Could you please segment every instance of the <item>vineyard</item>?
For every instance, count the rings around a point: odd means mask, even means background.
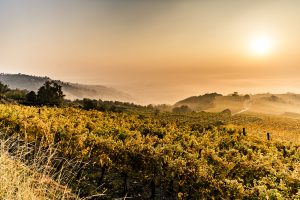
[[[285,118],[274,119],[267,116],[245,115],[239,115],[231,116],[225,113],[195,113],[183,115],[177,115],[169,113],[149,114],[116,113],[112,112],[86,111],[76,108],[42,108],[13,105],[0,105],[0,130],[6,133],[5,138],[19,138],[37,148],[55,147],[62,160],[58,162],[53,162],[52,166],[60,171],[64,160],[74,160],[79,163],[74,180],[70,180],[76,193],[83,197],[101,193],[106,195],[96,198],[107,199],[129,197],[135,199],[278,199],[300,199],[300,152],[298,140],[286,138],[282,138],[274,132],[284,131],[296,134],[299,121]],[[265,131],[271,131],[271,139],[267,140]],[[291,130],[284,127],[290,127],[289,120],[296,129]],[[246,126],[246,132],[241,131]],[[30,152],[33,156],[35,151]]]

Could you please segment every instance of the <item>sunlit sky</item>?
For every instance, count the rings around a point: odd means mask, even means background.
[[[121,0],[34,0],[0,0],[0,71],[7,73],[21,73],[45,76],[66,81],[90,84],[99,84],[111,86],[129,93],[142,103],[173,103],[183,98],[208,92],[217,92],[225,94],[237,91],[241,93],[250,93],[273,92],[279,93],[292,92],[300,92],[300,15],[300,1],[271,1],[265,0],[239,1],[225,0],[213,1],[175,0],[171,1]]]

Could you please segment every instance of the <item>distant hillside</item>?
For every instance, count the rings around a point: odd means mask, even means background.
[[[283,94],[270,94],[270,93],[250,95],[240,95],[236,93],[234,94],[224,96],[216,93],[211,93],[198,96],[193,96],[177,102],[174,106],[177,107],[183,106],[187,106],[195,111],[199,111],[220,112],[226,109],[230,109],[234,115],[236,114],[248,111],[249,112],[253,112],[271,114],[275,114],[284,115],[290,117],[299,117],[300,113],[300,94],[289,93]]]
[[[58,80],[54,80],[62,86],[64,94],[65,94],[67,99],[80,99],[84,98],[99,99],[106,100],[129,101],[133,101],[133,98],[129,95],[121,91],[116,90],[116,89],[100,85],[86,85],[74,83],[65,82]],[[15,88],[22,89],[37,91],[47,80],[53,80],[48,77],[44,77],[34,76],[22,74],[5,74],[1,73],[0,76],[0,81],[5,84],[7,84],[10,88],[15,89]]]
[[[216,97],[218,96],[222,96],[222,95],[215,93],[210,93],[212,94],[208,94],[197,96],[193,96],[180,101],[175,104],[176,108],[177,107],[185,105],[189,106],[191,109],[201,111],[199,110],[204,110],[209,108],[214,107],[214,102]]]

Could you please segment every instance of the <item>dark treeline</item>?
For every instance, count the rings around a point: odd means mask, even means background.
[[[85,98],[80,100],[78,99],[73,101],[65,99],[65,95],[63,94],[62,87],[58,82],[52,81],[46,81],[43,86],[40,87],[37,92],[33,91],[22,90],[16,89],[10,89],[7,85],[0,83],[0,98],[3,103],[15,103],[30,106],[42,106],[71,107],[75,107],[80,108],[86,110],[94,110],[106,112],[128,112],[141,111],[158,113],[159,112],[154,106],[150,105],[146,106],[138,105],[133,103],[116,101],[105,101],[100,99],[98,100]]]
[[[12,102],[21,104],[25,105],[36,106],[59,106],[63,105],[64,101],[64,96],[65,96],[62,91],[62,86],[53,81],[46,81],[43,86],[40,87],[37,92],[17,89],[11,89],[6,85],[0,82],[0,97],[2,102],[12,103]]]
[[[0,82],[0,96],[1,102],[21,102],[26,100],[26,95],[28,92],[27,90],[13,89],[11,89],[6,85]]]
[[[81,108],[85,110],[92,110],[105,111],[118,112],[122,112],[137,109],[152,109],[152,107],[150,106],[143,106],[132,103],[127,102],[113,101],[108,101],[89,99],[86,98],[82,100],[76,100],[70,103],[74,106],[80,107]]]

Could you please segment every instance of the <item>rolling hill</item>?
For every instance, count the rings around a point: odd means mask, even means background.
[[[75,83],[64,82],[59,80],[54,80],[62,86],[64,94],[65,94],[67,99],[72,99],[70,100],[87,98],[94,99],[111,100],[124,101],[133,101],[133,98],[128,94],[119,90],[101,85],[87,85]],[[52,79],[48,77],[44,77],[28,75],[24,74],[6,74],[2,73],[0,76],[0,81],[5,84],[6,84],[11,88],[25,89],[29,91],[36,91],[47,81]]]
[[[300,94],[289,93],[281,94],[275,94],[267,93],[263,94],[245,95],[239,95],[237,94],[224,96],[216,93],[211,93],[197,96],[189,97],[183,100],[177,102],[174,106],[177,107],[183,106],[187,106],[193,110],[196,111],[221,112],[223,110],[230,109],[234,115],[242,112],[252,112],[270,114],[282,115],[295,118],[300,118]]]

